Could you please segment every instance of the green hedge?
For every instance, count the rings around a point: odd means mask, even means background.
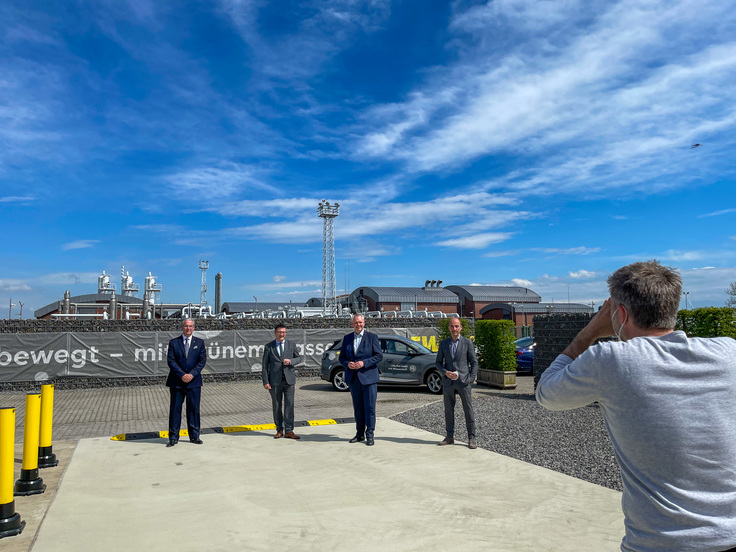
[[[478,351],[480,368],[503,371],[513,371],[517,370],[515,340],[515,324],[509,320],[480,320],[475,322],[475,343]]]
[[[690,337],[719,337],[724,336],[736,338],[736,312],[733,308],[727,307],[708,307],[689,310],[679,310],[678,315],[676,329],[682,330]]]
[[[451,337],[449,330],[449,323],[453,318],[446,318],[438,320],[439,336],[439,343],[443,340]],[[472,333],[470,325],[467,319],[460,319],[462,328],[461,331],[461,335],[468,338],[472,338]]]

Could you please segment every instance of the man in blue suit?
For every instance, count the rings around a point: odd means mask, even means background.
[[[188,432],[190,441],[196,444],[202,444],[199,434],[200,430],[200,413],[199,408],[202,383],[201,372],[205,365],[207,359],[205,342],[201,339],[192,336],[194,329],[194,321],[190,319],[185,319],[182,324],[182,336],[171,340],[168,347],[167,362],[170,369],[166,384],[170,389],[169,434],[168,448],[178,444],[181,421],[182,404],[186,401],[186,408]]]
[[[345,368],[345,378],[350,390],[352,399],[356,424],[356,435],[348,442],[352,443],[365,441],[368,446],[374,446],[375,410],[379,377],[378,363],[383,359],[379,340],[377,335],[364,330],[365,323],[363,315],[353,315],[352,324],[354,331],[343,338],[339,356],[340,362]]]

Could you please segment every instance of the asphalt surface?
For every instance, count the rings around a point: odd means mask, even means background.
[[[441,427],[431,432],[386,419],[437,408],[438,397],[421,388],[380,388],[375,448],[346,442],[355,431],[351,423],[300,428],[302,441],[273,440],[273,430],[202,436],[206,443],[201,447],[185,442],[167,450],[164,438],[118,442],[108,439],[117,434],[166,430],[169,390],[155,386],[83,390],[56,390],[54,414],[54,448],[61,465],[40,471],[48,490],[42,495],[16,498],[16,510],[28,524],[22,535],[1,540],[0,547],[11,552],[33,550],[233,550],[343,550],[351,534],[351,550],[373,550],[379,546],[392,550],[617,550],[623,532],[620,493],[486,450],[471,451],[461,445],[437,448]],[[271,398],[258,381],[205,385],[202,398],[202,427],[271,424]],[[340,419],[352,416],[350,397],[317,378],[300,381],[296,396],[296,420]],[[516,391],[477,389],[478,399],[527,400],[531,396],[532,378],[520,378]],[[16,472],[20,469],[24,393],[2,393],[0,405],[17,407]],[[358,533],[350,523],[351,519],[360,520]]]

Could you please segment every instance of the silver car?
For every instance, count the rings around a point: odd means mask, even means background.
[[[436,354],[419,343],[397,335],[378,335],[383,355],[383,359],[378,366],[380,378],[379,384],[406,385],[427,385],[430,392],[437,394],[442,393],[442,378],[435,366]],[[332,383],[333,387],[339,391],[348,391],[348,386],[345,380],[345,370],[338,360],[342,340],[338,340],[323,353],[321,369],[321,378]]]

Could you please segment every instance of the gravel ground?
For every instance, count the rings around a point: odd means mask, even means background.
[[[490,396],[472,396],[476,418],[478,447],[566,474],[589,482],[620,491],[622,487],[618,468],[599,408],[595,405],[564,412],[551,412],[538,405],[533,394],[508,394],[501,393]],[[391,419],[441,435],[445,435],[444,410],[442,402],[438,402],[395,415]],[[458,397],[455,413],[455,440],[468,441],[461,401]]]

